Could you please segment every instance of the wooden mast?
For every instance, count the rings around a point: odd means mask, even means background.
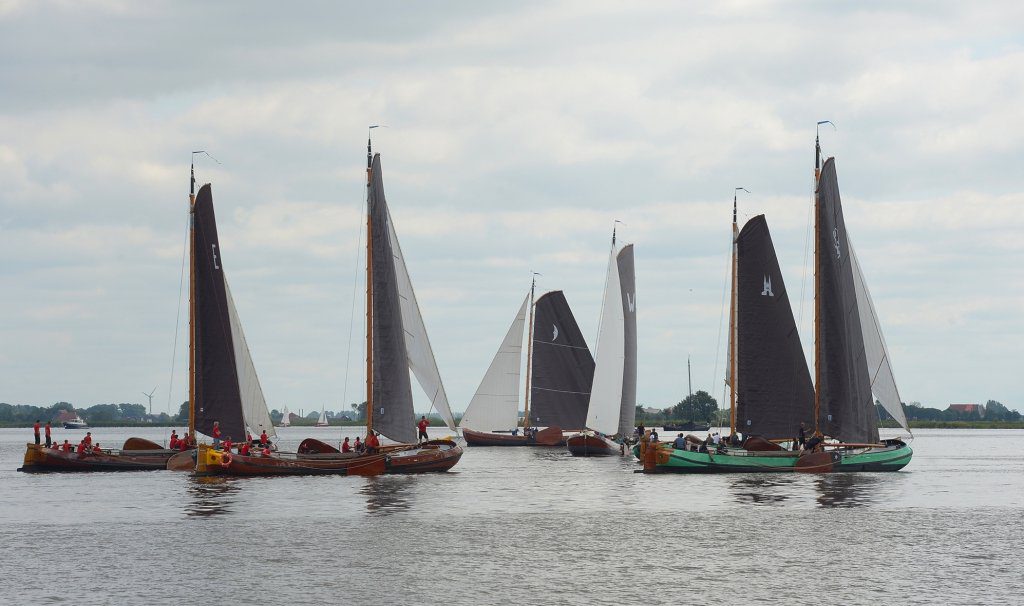
[[[736,351],[738,346],[737,341],[737,270],[737,239],[738,235],[737,216],[737,192],[734,190],[734,201],[732,229],[733,235],[731,272],[732,282],[730,301],[730,321],[729,326],[730,334],[729,341],[731,345],[729,353],[730,365],[730,436],[735,435],[736,429],[736,417],[737,407],[736,396],[737,374],[737,360]]]
[[[195,440],[195,382],[196,366],[195,343],[195,260],[195,221],[194,217],[196,196],[194,190],[195,182],[193,161],[190,170],[189,212],[190,216],[189,229],[189,364],[189,410],[187,439],[191,441]]]
[[[821,381],[821,356],[820,333],[821,312],[820,281],[819,238],[820,222],[819,196],[820,162],[820,140],[816,131],[815,152],[814,187],[814,308],[814,370],[815,374],[814,389],[814,436],[821,436],[819,419],[820,415]]]
[[[372,153],[371,140],[368,136],[367,155],[367,222],[366,227],[367,231],[366,282],[366,407],[366,416],[367,438],[371,435],[373,424],[373,410],[374,406],[373,393],[373,302],[372,265],[372,227],[371,214],[369,206],[370,200],[370,189],[372,185]]]
[[[533,272],[533,276],[531,281],[530,300],[529,328],[528,335],[528,347],[526,363],[527,369],[525,388],[524,419],[524,430],[530,427],[530,421],[529,410],[531,387],[532,353],[533,331],[534,305],[535,282],[536,272]]]

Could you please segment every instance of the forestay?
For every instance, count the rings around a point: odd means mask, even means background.
[[[624,335],[623,309],[615,246],[614,243],[610,252],[602,304],[602,310],[596,347],[594,377],[589,401],[586,427],[610,435],[615,434],[618,430],[622,396],[625,342]]]
[[[508,430],[518,426],[519,391],[522,345],[529,295],[527,295],[516,315],[461,420],[461,427],[482,431]]]

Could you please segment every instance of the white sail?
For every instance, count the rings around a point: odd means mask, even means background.
[[[329,425],[326,415],[325,409],[322,408],[321,414],[314,426],[321,427],[325,427]]]
[[[230,327],[235,357],[237,375],[244,419],[246,427],[252,434],[258,436],[262,431],[266,431],[269,436],[276,438],[276,434],[241,325],[227,280],[226,275],[224,281],[227,298]],[[233,439],[240,441],[245,436],[232,436]]]
[[[595,367],[586,423],[586,427],[613,436],[618,430],[622,393],[625,352],[624,324],[623,309],[615,246],[613,245],[610,254],[602,306],[602,313],[596,346]]]
[[[883,407],[904,429],[909,430],[904,410],[896,386],[890,358],[871,297],[852,243],[847,236],[858,308],[867,364],[873,393]]]
[[[287,406],[285,406],[282,413],[282,418],[280,426],[283,427],[290,427],[290,412]]]
[[[519,390],[522,346],[526,315],[529,299],[527,295],[506,334],[461,420],[460,426],[479,431],[509,430],[518,426]]]
[[[440,415],[450,429],[455,430],[456,426],[426,331],[394,226],[389,214],[388,220],[389,234],[393,252],[402,320],[409,366],[425,393],[431,400],[432,406]]]

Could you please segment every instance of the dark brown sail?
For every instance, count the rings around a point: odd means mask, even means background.
[[[812,382],[765,217],[761,214],[746,222],[737,239],[737,429],[745,435],[760,436],[770,439],[796,437],[800,422],[812,424],[814,395]]]
[[[817,260],[819,309],[818,332],[820,412],[819,425],[823,433],[847,442],[878,442],[877,415],[872,396],[854,280],[851,257],[836,174],[834,158],[829,158],[823,166],[818,183],[818,211]]]
[[[384,192],[379,154],[375,154],[372,163],[372,175],[368,193],[368,211],[370,218],[371,237],[370,244],[371,250],[373,353],[373,402],[372,419],[373,429],[398,442],[415,442],[416,438],[413,403],[409,368],[396,274],[394,253],[390,238],[390,217]]]
[[[213,422],[218,420],[223,437],[232,436],[236,441],[245,437],[245,430],[243,412],[228,305],[228,299],[210,184],[200,187],[192,211],[192,217],[194,234],[192,256],[195,275],[195,289],[193,296],[195,307],[193,334],[196,366],[194,404],[196,431],[212,436]]]
[[[531,392],[530,425],[537,427],[557,426],[564,430],[582,429],[585,424],[591,387],[593,381],[595,362],[562,292],[554,291],[545,294],[536,301],[534,317]]]

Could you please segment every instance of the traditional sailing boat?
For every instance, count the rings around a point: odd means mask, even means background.
[[[602,303],[602,311],[596,348],[596,362],[594,378],[589,400],[585,431],[567,438],[567,448],[573,456],[604,456],[625,453],[624,440],[631,434],[635,418],[636,396],[636,344],[635,285],[632,243],[618,252],[614,227]]]
[[[833,157],[820,165],[820,145],[816,138],[815,179],[815,383],[813,388],[764,216],[753,217],[737,234],[735,196],[733,216],[733,292],[730,317],[730,361],[727,381],[731,388],[731,434],[741,431],[746,438],[742,448],[721,445],[708,452],[660,447],[645,457],[645,470],[702,473],[716,472],[847,471],[897,471],[910,462],[913,450],[900,439],[880,440],[873,394],[892,417],[909,432],[875,310],[845,227]],[[796,451],[796,438],[806,417],[813,417],[815,449]],[[786,450],[779,444],[789,441],[794,450]]]
[[[562,427],[582,427],[586,412],[586,401],[593,379],[594,363],[562,291],[549,291],[534,302],[535,277],[528,293],[461,420],[461,427],[467,444],[477,446],[558,446],[565,443]],[[525,411],[522,435],[518,428],[518,401],[523,333],[527,307],[530,312],[526,366]]]
[[[291,424],[290,418],[291,414],[287,406],[285,406],[282,412],[282,416],[281,421],[278,427],[289,427]]]

